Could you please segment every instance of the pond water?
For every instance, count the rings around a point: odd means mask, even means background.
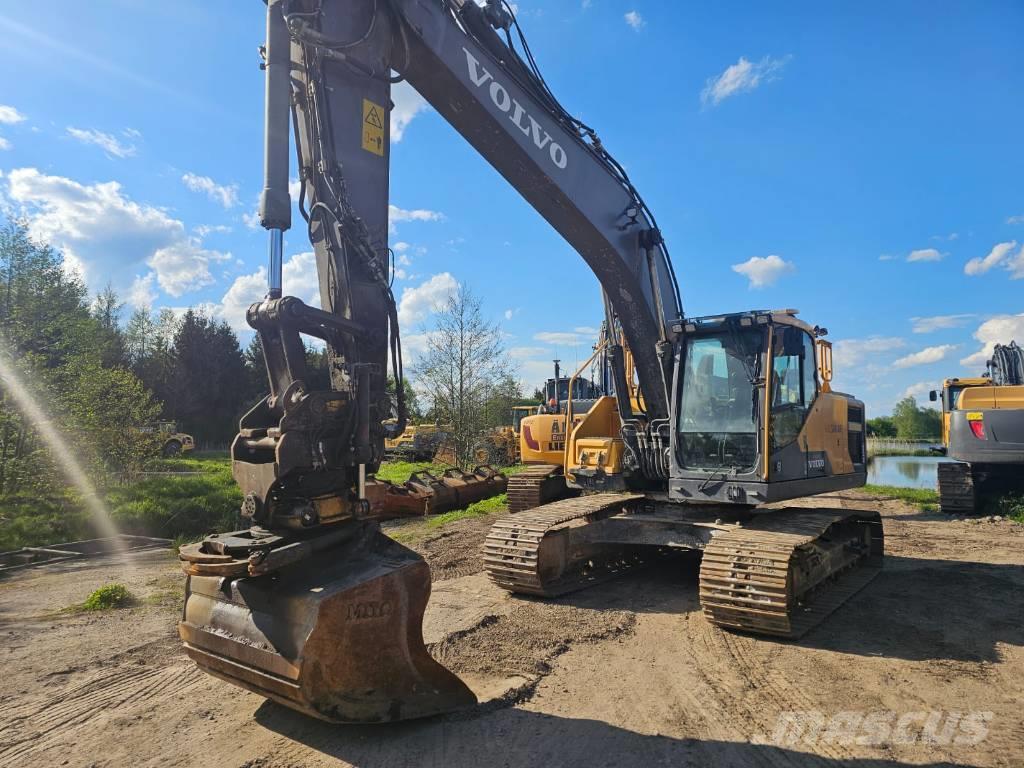
[[[867,483],[872,484],[911,488],[937,488],[937,464],[950,460],[940,456],[926,456],[922,457],[906,456],[878,456],[869,458]]]

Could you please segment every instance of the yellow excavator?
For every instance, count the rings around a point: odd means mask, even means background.
[[[546,381],[542,391],[543,403],[520,419],[517,434],[517,452],[519,461],[529,467],[509,477],[507,491],[509,512],[516,513],[559,499],[578,495],[577,491],[567,485],[564,469],[564,458],[567,435],[599,398],[610,391],[610,376],[604,342],[606,330],[602,328],[596,351],[572,377],[561,376],[560,360],[554,360],[554,377]],[[580,375],[593,364],[600,375],[591,380]]]
[[[941,511],[951,514],[974,514],[985,509],[992,501],[1005,494],[1024,492],[1024,349],[1013,341],[1005,345],[997,343],[987,364],[986,376],[945,379],[942,390],[929,392],[931,401],[941,401],[943,452],[953,460],[938,465],[938,485]]]
[[[604,349],[615,387],[578,422],[568,413],[564,460],[569,481],[585,494],[500,519],[487,536],[485,560],[492,579],[513,592],[544,596],[589,586],[624,569],[643,548],[674,547],[703,553],[699,589],[705,616],[721,628],[798,637],[871,579],[882,563],[882,526],[877,513],[822,507],[763,507],[767,503],[863,485],[865,478],[864,409],[860,400],[830,390],[831,363],[824,329],[801,321],[792,310],[757,310],[697,318],[686,316],[664,238],[648,205],[593,129],[563,109],[542,76],[509,5],[489,0],[267,0],[265,148],[260,220],[269,233],[269,293],[246,313],[264,349],[271,392],[242,419],[230,454],[248,528],[214,535],[179,550],[188,583],[179,633],[190,658],[212,675],[316,717],[342,724],[395,721],[468,707],[477,701],[471,688],[427,654],[421,626],[430,590],[430,572],[422,557],[381,533],[365,485],[384,457],[384,442],[405,430],[401,341],[388,267],[389,118],[391,85],[403,78],[582,256],[605,292],[608,336]],[[282,235],[291,223],[289,148],[292,129],[298,154],[299,206],[314,250],[321,288],[319,309],[282,293]],[[303,335],[325,342],[332,380],[325,390],[308,385]],[[397,382],[397,422],[389,424],[388,377]]]

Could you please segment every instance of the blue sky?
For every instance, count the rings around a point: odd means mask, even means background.
[[[598,129],[658,216],[675,262],[687,314],[795,306],[806,320],[829,327],[836,350],[836,384],[865,399],[872,414],[885,413],[906,391],[921,396],[945,375],[979,373],[986,344],[1024,338],[1024,105],[1022,101],[1024,6],[1017,2],[795,3],[682,3],[647,0],[520,1],[519,15],[546,78],[565,106]],[[177,308],[202,305],[244,332],[243,308],[264,292],[265,233],[251,227],[261,176],[262,78],[255,51],[263,36],[262,3],[252,0],[55,2],[7,4],[0,14],[0,204],[70,254],[94,290],[110,282],[130,301]],[[393,245],[402,259],[396,289],[411,346],[429,321],[431,304],[456,282],[469,284],[504,331],[529,389],[549,374],[551,357],[585,358],[600,316],[599,288],[580,258],[415,93],[399,89],[394,98],[392,161]],[[287,235],[285,290],[309,300],[315,293],[315,274],[302,229]]]

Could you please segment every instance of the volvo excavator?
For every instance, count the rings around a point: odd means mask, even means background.
[[[189,656],[208,673],[315,717],[339,723],[392,722],[470,707],[477,699],[463,682],[429,655],[422,640],[422,620],[430,589],[430,572],[422,557],[383,534],[368,499],[368,480],[383,459],[385,439],[401,433],[407,421],[399,383],[397,421],[391,422],[386,378],[402,379],[402,348],[387,263],[390,87],[403,78],[517,190],[585,260],[605,292],[609,338],[605,346],[616,393],[595,403],[565,442],[565,470],[582,495],[498,520],[487,539],[485,556],[490,577],[512,592],[546,596],[589,585],[630,565],[638,547],[675,547],[703,552],[699,595],[708,619],[722,628],[797,637],[875,575],[882,558],[882,524],[875,513],[825,508],[763,508],[766,503],[864,484],[864,406],[852,397],[829,391],[830,359],[823,329],[802,322],[793,311],[754,311],[700,318],[684,316],[672,263],[654,215],[594,129],[565,111],[543,78],[509,5],[493,0],[266,0],[264,181],[259,216],[269,235],[269,293],[246,313],[263,346],[271,392],[241,420],[230,454],[249,528],[208,537],[179,551],[188,582],[179,633]],[[298,205],[316,256],[321,306],[317,309],[281,292],[282,233],[292,224],[289,191],[290,134],[294,135],[300,184]],[[325,342],[330,366],[330,388],[313,388],[306,373],[303,334]]]

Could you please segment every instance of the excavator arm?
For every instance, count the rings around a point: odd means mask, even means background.
[[[661,234],[640,195],[593,130],[568,114],[553,96],[534,65],[523,40],[525,60],[512,45],[515,20],[506,4],[434,0],[363,0],[343,3],[320,0],[269,0],[267,40],[266,182],[261,201],[261,220],[271,233],[271,285],[267,300],[250,309],[250,321],[262,337],[272,384],[271,398],[246,417],[235,459],[258,521],[269,522],[272,512],[290,516],[273,497],[277,480],[315,466],[333,470],[337,488],[357,486],[346,467],[373,471],[382,456],[383,423],[391,407],[385,396],[385,370],[401,377],[401,352],[394,298],[388,284],[388,211],[390,87],[404,77],[582,256],[599,280],[633,359],[646,413],[633,415],[628,396],[620,395],[623,419],[659,420],[668,417],[671,344],[682,316],[678,290]],[[286,410],[311,395],[301,383],[301,332],[324,338],[330,353],[333,394],[322,395],[335,409],[307,427],[329,441],[298,438],[297,430],[278,430],[279,442],[291,431],[300,450],[270,473],[268,451],[283,453],[263,434],[274,430]],[[294,124],[300,179],[300,204],[316,254],[323,311],[311,309],[293,298],[280,299],[281,234],[290,221],[288,123]],[[627,393],[621,345],[611,350],[622,393]],[[266,450],[249,454],[249,466],[263,465],[262,473],[245,466],[247,453],[259,440]],[[404,410],[398,402],[397,432],[404,426]]]
[[[388,226],[391,86],[404,78],[580,253],[604,289],[608,321],[629,348],[645,412],[633,412],[622,343],[610,344],[609,355],[627,448],[642,450],[642,434],[669,419],[673,340],[682,331],[679,293],[662,236],[647,205],[594,131],[564,110],[546,85],[507,3],[455,0],[267,0],[265,169],[259,219],[269,232],[269,293],[248,310],[248,320],[261,339],[272,391],[242,419],[232,450],[233,473],[242,490],[249,530],[211,536],[180,551],[189,582],[180,632],[189,655],[211,673],[302,711],[339,722],[395,721],[470,704],[474,695],[456,678],[428,656],[420,631],[431,579],[423,559],[380,533],[367,496],[366,478],[382,461],[384,438],[405,428],[401,343],[389,272]],[[282,293],[283,232],[291,226],[290,137],[295,137],[300,209],[317,259],[321,309]],[[320,391],[307,386],[303,335],[320,338],[327,347],[332,387]],[[396,381],[394,403],[387,394],[388,375]]]

